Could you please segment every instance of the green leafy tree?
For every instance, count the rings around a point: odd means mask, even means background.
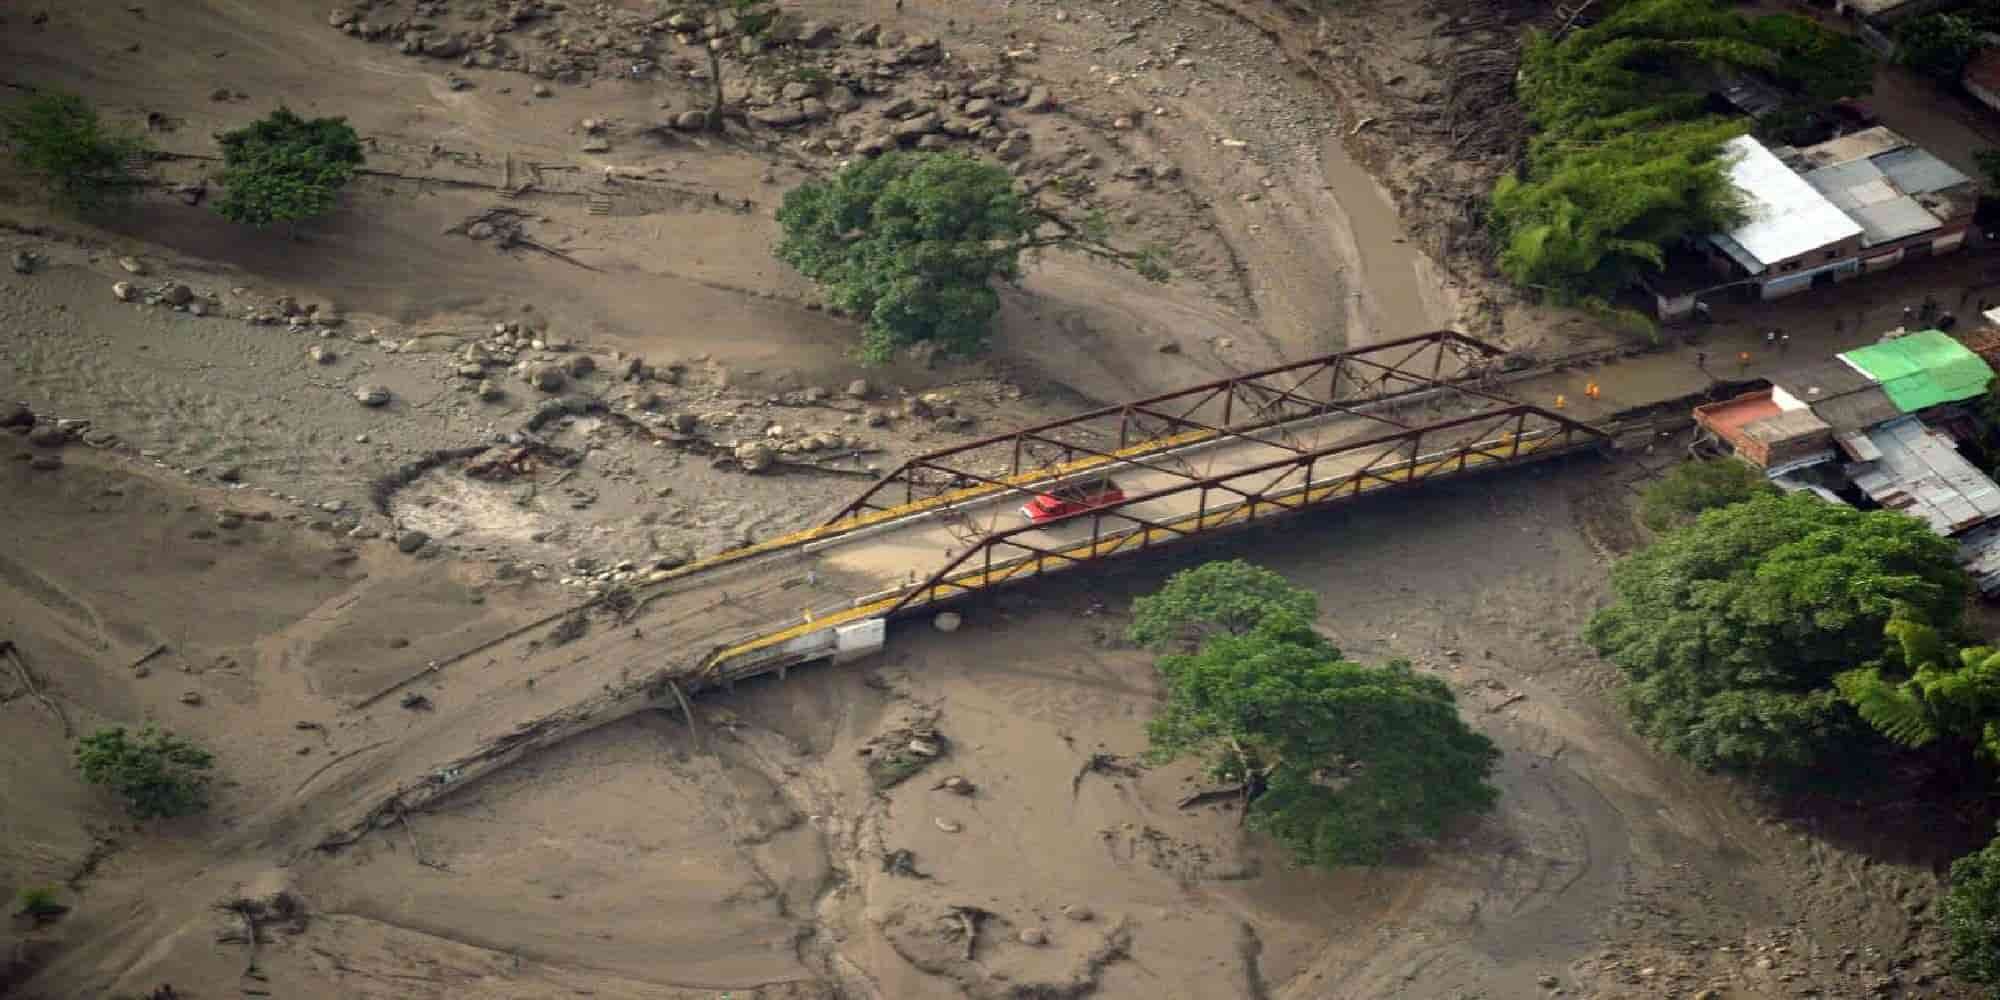
[[[1195,653],[1164,656],[1158,664],[1168,692],[1166,705],[1148,725],[1150,761],[1163,762],[1191,755],[1204,759],[1213,778],[1244,783],[1252,794],[1247,822],[1284,845],[1302,862],[1325,866],[1374,863],[1399,844],[1439,836],[1453,819],[1489,810],[1498,796],[1487,780],[1500,754],[1491,741],[1464,725],[1448,687],[1436,678],[1416,674],[1405,662],[1370,668],[1347,661],[1300,617],[1277,609],[1246,632],[1215,632]]]
[[[1000,303],[993,280],[1018,281],[1023,252],[1050,247],[1069,249],[1126,265],[1157,281],[1167,276],[1156,251],[1128,252],[1110,246],[1102,220],[1094,217],[1079,223],[1040,208],[1015,188],[1012,177],[999,165],[954,153],[894,153],[855,162],[825,181],[808,181],[787,194],[777,215],[784,234],[776,255],[825,289],[834,305],[865,318],[860,356],[870,362],[887,361],[899,346],[927,340],[955,353],[971,353],[984,345]]]
[[[1293,585],[1276,573],[1241,560],[1214,561],[1174,574],[1159,592],[1135,599],[1129,637],[1141,645],[1156,647],[1178,640],[1195,640],[1217,631],[1235,634],[1245,633],[1273,614],[1285,614],[1306,622],[1317,617],[1317,599],[1311,591]]]
[[[91,106],[74,95],[45,90],[0,111],[0,138],[4,138],[17,168],[37,180],[57,203],[76,212],[96,212],[120,202],[137,186],[127,164],[147,150],[143,140],[105,126]]]
[[[1522,172],[1502,178],[1494,192],[1488,223],[1501,249],[1498,266],[1512,282],[1539,290],[1558,303],[1578,305],[1640,325],[1644,319],[1611,305],[1611,298],[1639,276],[1662,268],[1667,248],[1684,237],[1730,228],[1742,218],[1740,197],[1729,182],[1721,144],[1744,131],[1743,123],[1706,114],[1707,70],[1718,68],[1777,70],[1781,56],[1754,39],[1748,20],[1714,0],[1628,0],[1597,23],[1557,37],[1532,32],[1524,48],[1517,90],[1531,122],[1538,130]]]
[[[121,726],[102,729],[78,741],[77,760],[82,776],[89,783],[109,788],[123,797],[131,814],[140,818],[176,817],[206,809],[209,772],[213,764],[213,756],[192,742],[149,726],[134,735]]]
[[[1750,40],[1778,56],[1771,75],[1798,95],[1802,104],[1822,106],[1843,98],[1864,97],[1872,92],[1875,61],[1873,54],[1854,37],[1833,31],[1811,19],[1794,14],[1775,14],[1749,20]]]
[[[1941,85],[1953,86],[1958,83],[1966,67],[1982,45],[1977,28],[1971,19],[1956,13],[1935,13],[1912,19],[1898,26],[1895,35],[1898,61],[1914,71],[1929,77]]]
[[[1664,748],[1702,766],[1782,773],[1806,768],[1863,731],[1833,682],[1837,674],[1890,654],[1885,628],[1894,617],[1952,631],[1958,623],[1969,586],[1951,545],[1913,517],[1890,511],[1862,512],[1805,494],[1758,497],[1708,512],[1617,564],[1611,577],[1615,601],[1592,618],[1585,635],[1627,678],[1622,697],[1639,731]]]
[[[219,178],[227,191],[214,205],[219,214],[234,222],[260,226],[278,222],[295,223],[324,215],[334,207],[340,190],[366,160],[358,137],[343,117],[305,119],[282,107],[248,127],[216,136],[223,152],[224,168]]]
[[[1836,675],[1836,688],[1866,721],[1891,740],[1907,747],[1921,747],[1945,739],[1970,745],[1990,761],[2000,762],[2000,650],[1985,646],[1953,648],[1935,627],[1921,622],[1895,618],[1885,628],[1891,642],[1881,663]]]
[[[1760,472],[1743,462],[1731,459],[1690,461],[1677,466],[1641,492],[1640,519],[1649,528],[1657,532],[1679,527],[1691,522],[1703,512],[1741,502],[1762,495],[1775,495],[1777,491]]]
[[[1942,902],[1942,922],[1949,938],[1952,969],[1957,976],[1972,982],[2000,986],[2000,837],[1982,849],[1955,861],[1950,868],[1950,887]]]

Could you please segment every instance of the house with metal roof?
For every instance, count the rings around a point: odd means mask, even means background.
[[[1745,221],[1727,232],[1711,234],[1699,242],[1705,275],[1671,274],[1649,283],[1662,319],[1673,320],[1691,314],[1698,299],[1728,291],[1768,301],[1897,265],[1908,258],[1952,251],[1962,246],[1978,201],[1971,178],[1891,130],[1877,126],[1804,148],[1768,147],[1750,136],[1737,137],[1725,144],[1730,179],[1743,201]]]
[[[1843,493],[1922,519],[1937,535],[1959,539],[1961,559],[1985,593],[2000,592],[2000,486],[1958,451],[1957,442],[1941,427],[1953,425],[1963,403],[1987,394],[1996,372],[1976,351],[1941,331],[1928,330],[1886,338],[1881,342],[1798,367],[1772,378],[1771,387],[1694,408],[1696,423],[1743,460],[1765,471],[1774,483],[1788,490],[1809,490],[1833,502],[1844,502]]]

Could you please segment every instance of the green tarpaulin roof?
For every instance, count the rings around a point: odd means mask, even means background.
[[[1955,339],[1938,330],[1926,330],[1838,355],[1844,360],[1879,383],[1888,397],[1903,413],[1913,413],[1929,407],[1982,395],[1995,374],[1986,362]]]

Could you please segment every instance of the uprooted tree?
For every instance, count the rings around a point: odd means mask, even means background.
[[[115,205],[137,187],[128,164],[147,150],[143,140],[105,125],[91,106],[75,95],[45,90],[0,110],[0,134],[16,167],[39,183],[56,203],[74,212],[93,212]]]
[[[1289,849],[1302,862],[1324,866],[1376,863],[1395,847],[1439,836],[1453,820],[1490,809],[1498,795],[1487,780],[1500,754],[1489,739],[1465,726],[1448,686],[1399,662],[1376,668],[1347,661],[1299,612],[1313,608],[1313,596],[1243,563],[1180,573],[1139,615],[1150,633],[1167,640],[1208,632],[1195,651],[1164,655],[1157,665],[1166,686],[1166,702],[1148,725],[1149,759],[1157,764],[1190,755],[1205,761],[1211,778],[1241,784],[1249,800],[1245,820]],[[1208,600],[1195,591],[1222,578],[1246,580],[1257,592],[1244,600]]]
[[[1896,619],[1955,634],[1968,590],[1968,579],[1955,560],[1955,546],[1917,519],[1895,511],[1860,511],[1806,494],[1765,495],[1707,512],[1616,565],[1611,578],[1615,601],[1595,616],[1585,632],[1591,644],[1626,675],[1622,698],[1638,730],[1660,746],[1703,767],[1762,772],[1777,777],[1801,774],[1816,764],[1865,747],[1868,731],[1835,680],[1853,669],[1882,665],[1902,677],[1903,655],[1888,626]]]
[[[806,182],[787,194],[777,216],[784,233],[776,255],[825,290],[830,304],[865,320],[859,354],[866,362],[886,362],[899,347],[927,340],[953,353],[972,353],[984,345],[1000,303],[994,280],[1019,281],[1021,254],[1049,247],[1075,251],[1131,268],[1151,280],[1165,280],[1164,254],[1157,250],[1124,251],[1108,242],[1108,227],[1099,215],[1077,220],[1039,206],[1000,165],[959,154],[894,152],[853,163],[827,179]]]
[[[283,106],[248,127],[216,135],[223,152],[224,168],[219,177],[226,191],[215,203],[216,212],[234,222],[260,226],[278,222],[294,223],[324,215],[336,205],[338,194],[366,159],[355,130],[342,117],[302,118]]]

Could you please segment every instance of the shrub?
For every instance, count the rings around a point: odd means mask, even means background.
[[[207,806],[208,771],[212,768],[213,756],[192,742],[148,726],[134,736],[123,727],[104,728],[78,741],[77,764],[85,781],[117,791],[133,815],[140,818],[175,817],[202,811]]]
[[[38,181],[58,204],[75,211],[90,212],[110,207],[126,197],[137,186],[127,164],[147,149],[138,138],[105,127],[92,107],[75,95],[44,91],[0,112],[0,130],[17,166]]]

